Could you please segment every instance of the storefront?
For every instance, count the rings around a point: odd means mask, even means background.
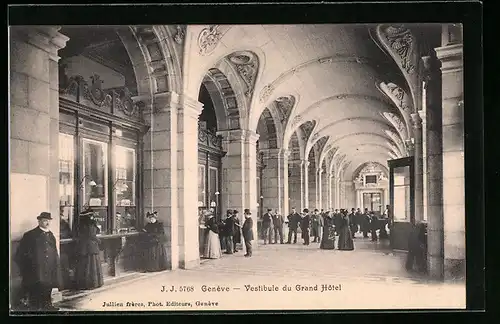
[[[60,125],[59,134],[59,170],[61,230],[61,257],[63,264],[66,287],[71,287],[74,263],[73,255],[74,240],[78,227],[78,212],[90,206],[97,214],[97,223],[100,230],[101,248],[101,259],[103,263],[103,273],[105,277],[117,276],[125,272],[139,270],[136,262],[138,242],[138,229],[143,226],[142,187],[142,138],[147,130],[138,106],[133,102],[131,95],[127,88],[101,89],[98,75],[94,75],[91,83],[81,77],[73,77],[66,83],[60,83],[59,114]]]

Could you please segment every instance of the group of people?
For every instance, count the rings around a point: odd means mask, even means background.
[[[244,221],[241,225],[237,210],[228,210],[225,218],[217,222],[214,211],[210,210],[206,210],[202,213],[205,218],[205,227],[203,257],[209,259],[217,259],[221,257],[222,251],[224,248],[226,254],[232,254],[238,252],[237,245],[240,243],[244,243],[246,253],[243,255],[246,257],[251,257],[252,255],[253,227],[253,221],[251,217],[251,213],[249,209],[244,209]]]
[[[264,240],[264,244],[271,243],[277,243],[279,237],[279,242],[283,245],[283,224],[288,224],[288,237],[287,244],[297,243],[297,233],[300,228],[304,245],[309,245],[311,236],[313,239],[312,243],[320,243],[330,246],[331,242],[326,242],[331,235],[328,233],[333,232],[335,236],[339,236],[339,249],[348,250],[353,250],[352,239],[356,237],[355,233],[362,233],[364,238],[369,238],[368,233],[370,233],[372,241],[388,238],[387,228],[389,225],[389,207],[388,205],[382,217],[377,217],[374,212],[367,209],[362,213],[359,207],[356,211],[353,207],[350,213],[345,209],[336,209],[333,211],[327,211],[315,209],[311,214],[309,209],[304,209],[302,213],[297,212],[296,208],[292,208],[291,214],[287,216],[286,222],[283,218],[276,210],[269,209],[262,217],[262,235]]]
[[[100,230],[96,221],[96,214],[90,207],[80,213],[75,238],[71,262],[64,257],[60,258],[56,244],[56,239],[50,228],[52,218],[51,213],[43,212],[37,217],[38,226],[24,234],[14,255],[14,260],[18,266],[22,280],[22,291],[21,302],[30,310],[58,310],[52,304],[51,292],[53,288],[69,288],[64,286],[63,274],[61,264],[66,262],[66,268],[71,263],[74,272],[72,289],[79,290],[97,289],[104,284],[101,258],[100,254],[101,248]],[[146,216],[148,220],[141,233],[140,257],[143,270],[149,272],[167,270],[167,254],[163,243],[166,241],[163,224],[157,220],[157,212],[148,212]]]

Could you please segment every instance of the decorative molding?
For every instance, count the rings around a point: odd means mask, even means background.
[[[199,54],[202,55],[209,55],[214,51],[223,35],[218,29],[219,25],[211,25],[207,28],[204,28],[200,33],[198,38]]]
[[[385,130],[385,132],[391,139],[396,145],[398,149],[394,153],[400,152],[404,152],[405,148],[405,146],[400,136],[395,132],[391,130]]]
[[[245,83],[247,88],[245,95],[250,98],[253,93],[255,82],[259,66],[258,58],[254,53],[246,51],[240,51],[228,55],[228,59],[236,69],[236,70],[241,78]]]
[[[404,112],[409,113],[411,110],[411,99],[403,89],[397,85],[393,83],[389,83],[381,82],[378,86],[380,87],[381,91],[391,99],[397,107],[403,110]]]
[[[260,103],[262,103],[266,101],[270,96],[274,90],[274,87],[271,85],[267,85],[261,90],[260,95]]]
[[[275,104],[281,116],[281,122],[282,124],[286,124],[290,116],[296,101],[294,96],[290,95],[291,96],[286,96],[280,97],[275,100]],[[295,116],[298,117],[300,116]]]
[[[317,132],[313,134],[311,138],[311,142],[313,142],[319,137],[319,133]]]
[[[113,112],[117,110],[122,111],[125,116],[132,117],[140,117],[141,106],[144,106],[139,102],[134,102],[130,91],[125,87],[102,90],[102,81],[99,75],[93,74],[91,77],[91,85],[81,76],[74,76],[69,78],[66,84],[61,83],[62,88],[59,91],[62,96],[74,97],[76,102],[82,102],[82,99],[87,100],[94,105],[101,109]]]
[[[297,115],[293,118],[292,125],[290,126],[294,127],[300,123],[301,123],[303,119],[301,115]]]
[[[403,155],[401,153],[400,149],[394,144],[390,142],[387,143],[387,144],[390,148],[393,154],[394,154],[398,157],[402,157]],[[406,144],[405,146],[405,151],[406,149]],[[408,156],[409,156],[409,154],[405,154]]]
[[[383,112],[382,115],[384,117],[395,127],[403,139],[406,139],[408,135],[407,129],[403,121],[396,114],[388,112]]]
[[[414,73],[416,69],[416,65],[413,61],[413,56],[415,49],[415,40],[410,30],[402,25],[393,25],[391,26],[387,26],[384,30],[384,35],[393,51],[399,56],[401,67],[409,74]]]
[[[414,155],[414,144],[412,140],[413,139],[409,139],[405,141],[405,144],[408,156],[410,156]]]
[[[420,129],[422,126],[422,120],[419,115],[418,113],[412,113],[411,116],[412,124],[415,129]]]
[[[186,27],[181,25],[176,25],[176,32],[174,36],[173,37],[174,41],[179,45],[183,43],[185,36],[186,30],[185,32]]]

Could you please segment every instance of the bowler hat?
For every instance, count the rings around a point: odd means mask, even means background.
[[[233,210],[233,214],[238,214],[239,213],[238,210]]]
[[[157,217],[157,211],[152,211],[154,212],[147,212],[146,217]]]
[[[37,215],[37,219],[47,219],[52,220],[51,213],[47,212],[42,212],[38,217]]]
[[[251,214],[250,209],[244,209],[244,213],[247,214]]]
[[[310,210],[306,208],[302,211],[305,213],[308,213],[309,211]]]
[[[94,210],[90,207],[86,209],[79,214],[80,217],[90,216],[94,214]]]

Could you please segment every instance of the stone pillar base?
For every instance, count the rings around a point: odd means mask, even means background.
[[[187,270],[191,269],[195,269],[195,268],[199,267],[200,263],[200,259],[198,257],[198,259],[186,261],[180,261],[180,268],[183,269]]]
[[[428,261],[428,273],[430,278],[437,280],[443,280],[443,275],[444,271],[443,266],[443,260],[442,256],[433,256],[427,255]]]
[[[451,280],[455,281],[460,280],[465,280],[466,266],[466,261],[462,259],[445,259],[444,262],[444,272],[445,280]]]
[[[62,299],[62,294],[59,290],[58,288],[53,288],[51,294],[52,303],[54,304],[55,303],[61,302],[63,298]]]

